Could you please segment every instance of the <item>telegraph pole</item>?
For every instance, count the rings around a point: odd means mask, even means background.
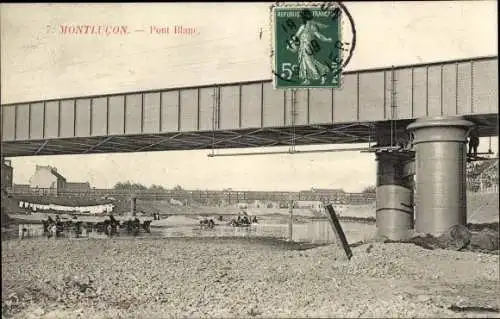
[[[289,241],[293,241],[293,207],[294,201],[293,201],[291,193],[289,195],[289,216],[288,239]]]

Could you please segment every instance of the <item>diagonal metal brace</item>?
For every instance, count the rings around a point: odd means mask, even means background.
[[[138,152],[152,147],[163,143],[168,141],[174,139],[179,136],[183,134],[181,133],[177,133],[172,136],[165,138],[161,139],[161,140],[156,142],[149,145],[144,146],[134,151]]]
[[[87,153],[93,150],[107,142],[111,140],[112,138],[112,136],[110,136],[101,141],[97,144],[84,151],[83,153]]]
[[[38,149],[35,153],[34,155],[38,155],[48,143],[48,140],[45,140],[44,142]]]

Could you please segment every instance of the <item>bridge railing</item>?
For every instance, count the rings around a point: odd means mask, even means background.
[[[71,189],[11,187],[6,189],[7,193],[20,199],[34,198],[44,201],[50,200],[51,197],[58,197],[78,201],[83,198],[102,201],[115,199],[120,200],[128,200],[133,196],[140,200],[169,200],[173,199],[182,201],[188,204],[216,205],[244,203],[252,203],[256,201],[262,201],[264,206],[268,202],[278,202],[288,206],[288,200],[301,201],[309,201],[332,202],[338,204],[369,204],[375,202],[375,194],[367,193],[343,193],[330,195],[324,194],[316,194],[308,192],[270,192],[248,191],[213,191],[191,190],[139,190],[105,189],[87,189],[81,190],[75,189]]]

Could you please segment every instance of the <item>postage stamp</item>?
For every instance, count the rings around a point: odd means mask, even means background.
[[[276,4],[271,7],[272,49],[272,68],[274,87],[278,89],[299,88],[340,88],[342,71],[352,54],[355,42],[351,39],[347,40],[343,39],[343,16],[347,11],[344,6],[337,2],[330,3],[283,4]]]

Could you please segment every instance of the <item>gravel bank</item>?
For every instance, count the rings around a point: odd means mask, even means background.
[[[413,244],[391,243],[366,244],[353,248],[354,257],[347,262],[342,250],[332,245],[308,249],[271,240],[251,238],[223,239],[219,238],[179,239],[118,238],[109,240],[90,239],[72,240],[11,240],[2,242],[2,311],[4,317],[25,318],[127,318],[205,317],[226,318],[341,317],[464,317],[479,316],[500,317],[498,313],[476,313],[451,311],[449,306],[493,308],[500,308],[499,256],[476,253],[444,250],[426,250]]]

